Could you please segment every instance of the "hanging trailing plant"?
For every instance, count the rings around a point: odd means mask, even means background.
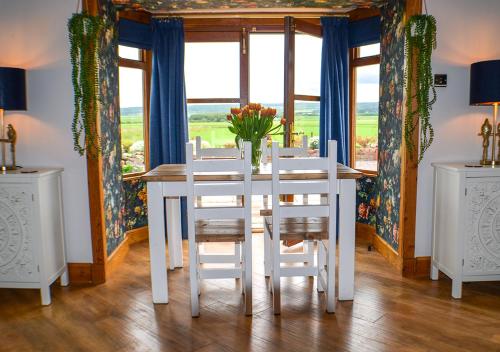
[[[405,28],[406,36],[406,42],[405,46],[406,56],[405,87],[406,89],[406,112],[404,128],[404,137],[408,150],[413,157],[416,147],[413,142],[412,136],[415,130],[420,126],[420,138],[418,158],[418,163],[422,160],[425,152],[433,142],[434,136],[434,131],[430,121],[430,112],[436,100],[436,93],[433,80],[431,64],[431,58],[432,52],[436,47],[436,21],[434,17],[430,15],[414,15],[408,21]],[[412,104],[416,100],[416,105]]]
[[[92,16],[85,13],[79,13],[73,15],[68,22],[69,37],[70,43],[70,53],[72,68],[72,82],[74,90],[74,114],[72,124],[72,129],[74,146],[74,150],[83,156],[86,151],[88,155],[95,156],[100,152],[100,138],[98,133],[97,118],[99,98],[98,97],[99,88],[98,73],[99,62],[98,57],[99,35],[104,25],[103,19],[97,16]]]

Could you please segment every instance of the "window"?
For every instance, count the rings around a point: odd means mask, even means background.
[[[148,158],[148,148],[146,143],[148,134],[148,118],[149,90],[150,54],[143,50],[119,45],[119,91],[122,156],[121,164],[122,174],[129,176],[134,176],[147,170]]]
[[[380,58],[380,44],[373,44],[351,49],[351,147],[351,164],[355,168],[370,174],[375,174],[378,169],[378,122],[379,84]]]
[[[186,42],[185,47],[185,72],[189,136],[190,140],[194,140],[196,136],[201,136],[203,143],[203,147],[235,147],[234,135],[227,128],[226,117],[232,107],[240,107],[240,42],[235,42]]]
[[[294,87],[295,91],[294,110],[294,121],[292,137],[292,143],[296,145],[301,142],[303,134],[308,136],[311,152],[315,153],[319,153],[319,125],[320,93],[321,61],[322,39],[308,34],[295,34],[295,78]]]
[[[215,24],[204,24],[194,19],[186,22],[185,69],[189,135],[190,141],[200,135],[204,143],[204,147],[223,147],[234,146],[234,137],[227,128],[226,117],[231,107],[246,105],[249,101],[277,108],[279,118],[283,117],[287,118],[287,129],[290,133],[285,136],[275,136],[272,138],[288,145],[302,141],[302,134],[318,139],[319,131],[319,104],[321,48],[321,29],[318,21],[312,20],[306,21],[296,20],[297,27],[284,25],[285,21],[268,20],[246,20],[236,26],[233,21],[219,21]],[[294,83],[284,89],[288,81]],[[307,33],[312,28],[314,34]],[[297,62],[288,64],[284,62]]]

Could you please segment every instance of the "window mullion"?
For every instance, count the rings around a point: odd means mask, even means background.
[[[294,107],[295,71],[295,32],[294,17],[287,16],[284,20],[284,38],[285,42],[284,63],[284,116],[286,120],[284,140],[284,145],[290,148],[291,144],[294,120]]]

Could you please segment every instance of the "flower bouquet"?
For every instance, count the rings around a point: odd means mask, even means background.
[[[251,103],[242,108],[232,108],[230,114],[226,116],[230,124],[228,127],[229,131],[235,134],[235,144],[241,149],[243,141],[250,141],[252,145],[252,165],[254,170],[258,170],[260,165],[262,151],[261,150],[261,141],[265,136],[278,134],[282,125],[285,125],[286,121],[283,117],[279,124],[274,126],[274,120],[277,114],[276,108],[264,108],[259,104]]]

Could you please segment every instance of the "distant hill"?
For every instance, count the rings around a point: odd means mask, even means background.
[[[217,120],[223,121],[225,117],[230,111],[231,107],[237,107],[237,104],[190,104],[188,107],[188,115],[190,121],[202,121],[202,115],[207,115],[211,117],[211,119],[217,116]],[[316,118],[319,114],[319,103],[315,102],[297,102],[295,105],[295,112],[304,117],[310,116]],[[357,103],[358,108],[356,112],[360,115],[378,115],[378,102],[368,102],[366,103]],[[140,115],[143,111],[142,107],[129,107],[121,109],[121,116],[127,116]],[[272,107],[277,109],[278,117],[283,114],[283,104],[264,104],[267,106]]]

